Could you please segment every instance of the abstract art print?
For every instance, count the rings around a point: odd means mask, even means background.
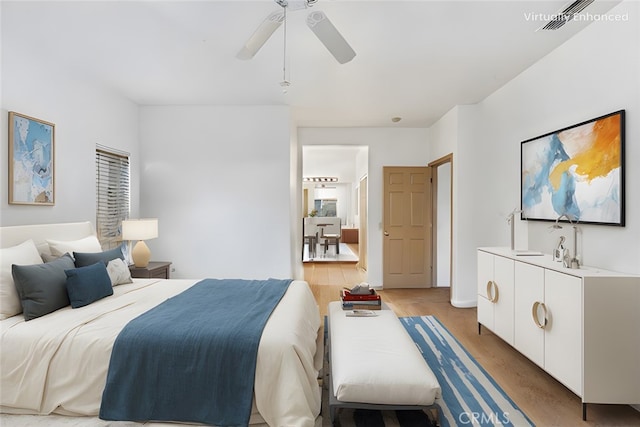
[[[625,111],[621,110],[528,140],[521,142],[521,219],[555,221],[562,217],[562,221],[569,219],[573,222],[624,226],[624,137]]]
[[[14,112],[9,112],[9,204],[41,205],[54,205],[54,160],[55,124]]]

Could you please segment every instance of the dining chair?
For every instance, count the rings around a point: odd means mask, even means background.
[[[339,255],[339,251],[341,234],[341,218],[325,218],[322,224],[317,224],[320,231],[319,239],[317,240],[322,240],[323,250],[324,255],[326,255],[329,245],[331,244],[335,245],[336,251],[336,256]],[[326,230],[330,231],[327,234]]]
[[[314,222],[314,218],[310,217],[304,217],[303,220],[303,252],[304,250],[304,244],[308,244],[308,250],[309,258],[312,259],[316,257],[318,238],[318,228]]]

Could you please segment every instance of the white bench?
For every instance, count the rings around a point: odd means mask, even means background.
[[[383,309],[375,312],[374,317],[350,317],[346,315],[351,311],[344,311],[339,301],[329,303],[328,311],[329,405],[332,424],[336,421],[336,411],[341,408],[355,408],[389,410],[422,409],[435,409],[434,400],[441,395],[439,383],[415,344],[392,310],[383,305]]]

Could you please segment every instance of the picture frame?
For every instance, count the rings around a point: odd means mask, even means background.
[[[15,112],[9,111],[8,139],[9,153],[8,161],[9,181],[9,204],[22,205],[53,206],[55,202],[55,124],[46,121]]]
[[[625,110],[620,110],[520,142],[521,144],[521,219],[621,226],[625,225],[624,158],[625,136]]]

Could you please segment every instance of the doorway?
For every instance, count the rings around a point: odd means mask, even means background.
[[[451,153],[428,164],[432,169],[432,177],[433,239],[432,248],[433,282],[435,287],[450,287],[450,293],[453,292],[452,270],[453,236],[453,154]]]
[[[348,145],[302,145],[302,168],[303,190],[302,223],[309,222],[309,216],[324,217],[340,220],[340,242],[339,250],[330,245],[327,250],[323,245],[319,245],[314,258],[308,256],[308,243],[303,243],[303,263],[334,263],[355,262],[362,269],[362,252],[364,252],[364,265],[366,265],[366,238],[361,231],[362,217],[367,211],[361,207],[360,200],[361,196],[366,196],[366,189],[362,192],[360,179],[368,174],[368,146]],[[348,256],[349,252],[356,257]]]

